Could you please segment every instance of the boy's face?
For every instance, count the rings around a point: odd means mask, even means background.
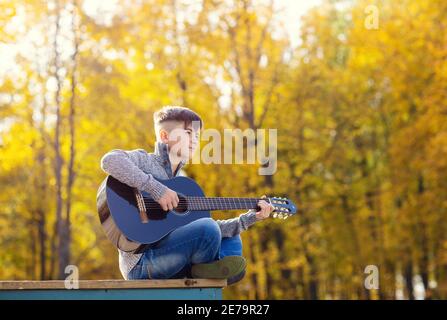
[[[199,136],[200,130],[191,124],[187,124],[180,122],[173,122],[168,125],[166,129],[161,129],[160,136],[162,142],[168,144],[169,148],[170,154],[173,157],[178,161],[182,160],[187,161],[191,159],[194,153],[197,148],[199,140]]]

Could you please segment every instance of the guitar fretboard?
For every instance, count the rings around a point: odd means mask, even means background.
[[[256,209],[258,206],[258,202],[262,199],[254,198],[236,198],[214,197],[190,197],[186,197],[188,210],[194,210],[198,211],[203,210],[223,210],[246,209]]]

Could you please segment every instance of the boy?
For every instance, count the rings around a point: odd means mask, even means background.
[[[245,260],[242,256],[242,245],[240,233],[259,220],[267,218],[273,210],[272,206],[262,199],[258,204],[261,211],[250,210],[236,218],[216,221],[211,218],[204,218],[196,220],[175,230],[139,254],[129,253],[119,250],[119,267],[124,279],[160,279],[189,277],[200,278],[215,278],[226,279],[229,285],[242,279],[245,274]],[[191,157],[197,147],[199,130],[204,126],[200,117],[193,111],[184,107],[166,106],[154,114],[154,125],[156,136],[155,153],[148,153],[142,149],[128,151],[117,149],[112,150],[104,155],[101,160],[101,168],[108,174],[128,185],[147,192],[157,201],[164,210],[171,210],[177,206],[179,199],[176,193],[155,179],[168,179],[179,175],[180,170]],[[200,123],[200,128],[193,128],[193,123]],[[177,136],[173,139],[174,130]]]

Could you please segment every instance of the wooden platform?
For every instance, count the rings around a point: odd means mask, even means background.
[[[66,289],[64,280],[46,281],[0,281],[0,300],[13,300],[17,299],[36,300],[92,300],[96,299],[103,300],[149,300],[153,299],[166,300],[191,299],[196,300],[218,300],[222,299],[222,288],[226,286],[226,280],[206,279],[171,279],[167,280],[82,280],[78,281],[79,289]]]

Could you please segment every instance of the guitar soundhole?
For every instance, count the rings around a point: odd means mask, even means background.
[[[178,213],[183,213],[187,211],[187,202],[186,198],[180,195],[179,196],[179,203],[177,207],[173,210]]]

